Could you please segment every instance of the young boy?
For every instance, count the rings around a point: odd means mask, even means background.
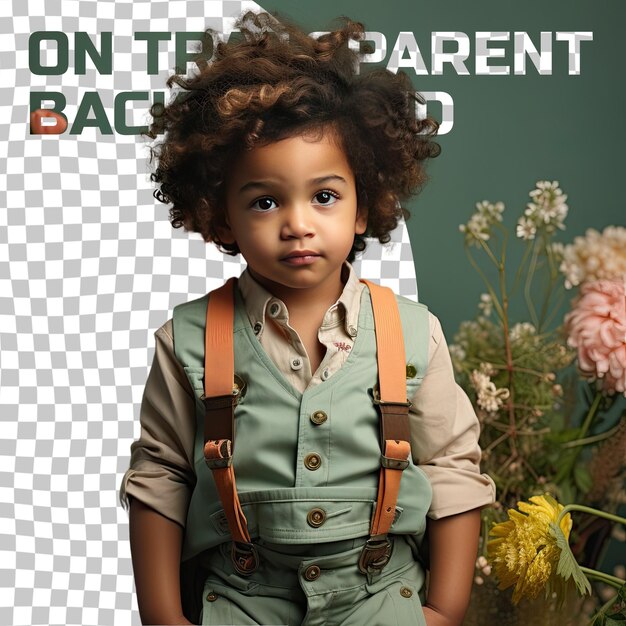
[[[403,211],[398,202],[414,194],[425,181],[423,160],[438,153],[433,120],[415,120],[415,94],[408,78],[382,71],[356,76],[356,56],[345,43],[363,36],[363,26],[352,23],[316,41],[295,27],[275,24],[268,15],[246,14],[238,25],[246,40],[217,47],[214,62],[192,79],[171,78],[188,92],[156,115],[153,131],[165,129],[165,141],[158,147],[157,198],[171,204],[171,224],[198,232],[230,254],[242,253],[248,266],[234,289],[233,347],[238,400],[235,412],[230,492],[225,500],[222,477],[206,467],[204,452],[215,436],[206,437],[203,392],[227,361],[204,363],[205,332],[218,317],[207,315],[207,297],[176,307],[173,319],[157,330],[155,356],[141,408],[142,437],[132,445],[131,467],[123,479],[121,497],[130,504],[131,545],[139,606],[143,623],[261,624],[387,624],[460,625],[471,588],[479,529],[479,508],[493,501],[493,483],[479,471],[478,424],[468,399],[456,384],[440,323],[424,306],[396,296],[406,356],[406,397],[412,402],[409,413],[411,457],[404,464],[391,515],[391,533],[376,534],[372,516],[391,462],[380,449],[377,390],[380,330],[371,287],[359,281],[349,263],[363,247],[366,234],[385,242]],[[421,546],[428,513],[429,583],[422,611],[425,554]]]

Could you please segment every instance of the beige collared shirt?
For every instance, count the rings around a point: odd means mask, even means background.
[[[361,293],[364,287],[349,264],[345,263],[342,274],[344,289],[338,300],[326,311],[318,332],[318,341],[326,347],[326,353],[316,372],[311,372],[311,365],[305,348],[296,330],[289,325],[289,313],[284,302],[275,297],[250,276],[249,271],[244,271],[237,282],[246,305],[246,311],[252,327],[264,349],[286,379],[301,393],[306,389],[317,385],[329,378],[343,366],[353,346],[357,331]]]
[[[455,382],[449,353],[439,320],[429,312],[430,328],[429,363],[425,378],[413,398],[409,416],[413,459],[429,477],[434,492],[429,517],[436,519],[493,503],[495,496],[495,487],[490,477],[480,472],[479,424],[469,398]],[[129,496],[135,497],[184,527],[189,501],[195,480],[193,469],[193,449],[195,429],[195,397],[182,367],[174,355],[171,319],[155,332],[156,345],[153,363],[146,385],[140,413],[141,435],[132,445],[130,466],[123,479],[120,491],[121,501],[127,506]],[[316,372],[312,372],[305,348],[296,330],[289,325],[289,314],[285,304],[266,290],[244,270],[238,282],[250,323],[261,345],[286,379],[301,392],[326,380],[341,368],[352,348],[357,331],[361,292],[364,287],[349,264],[345,262],[342,274],[344,288],[340,298],[326,311],[317,338],[326,348],[326,354]]]

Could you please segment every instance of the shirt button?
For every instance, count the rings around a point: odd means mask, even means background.
[[[321,375],[321,377],[323,380],[327,380],[328,379],[330,374],[328,368],[327,368],[325,369],[324,369]]]
[[[327,414],[323,411],[319,410],[311,414],[310,418],[313,423],[317,425],[323,424],[328,418]]]
[[[318,470],[321,465],[322,460],[319,454],[315,453],[309,453],[304,459],[304,464],[306,468],[312,471]]]
[[[324,510],[320,508],[311,509],[307,515],[307,522],[312,528],[317,528],[323,525],[326,519],[326,514]]]
[[[260,332],[262,328],[262,323],[258,322],[256,322],[253,328],[255,335],[258,335]]]
[[[410,363],[406,365],[406,378],[414,378],[416,375],[417,371],[414,365]]]
[[[302,360],[299,358],[293,358],[290,363],[292,369],[294,370],[298,370],[302,368]]]
[[[348,328],[348,332],[351,337],[355,337],[357,334],[357,329],[352,325],[351,324]]]
[[[410,588],[406,587],[402,587],[400,590],[400,594],[405,598],[409,598],[413,596],[413,592]]]
[[[321,574],[321,571],[318,565],[312,565],[307,567],[304,573],[304,578],[308,581],[313,581],[319,578]]]
[[[272,317],[276,317],[279,314],[280,310],[280,306],[278,303],[274,302],[270,306],[269,312]]]
[[[212,602],[216,601],[218,597],[216,593],[212,592],[209,592],[206,597],[207,601]]]

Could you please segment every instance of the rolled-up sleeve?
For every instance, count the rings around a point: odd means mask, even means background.
[[[153,362],[146,384],[140,410],[141,437],[131,445],[130,465],[123,477],[119,493],[120,501],[125,508],[129,508],[130,498],[136,498],[161,514],[184,527],[190,498],[196,478],[193,469],[193,453],[195,418],[195,399],[185,373],[174,355],[171,320],[155,332],[155,350]]]
[[[478,443],[480,426],[470,400],[454,379],[453,368],[447,344],[438,318],[429,312],[430,327],[429,364],[423,382],[411,400],[412,404],[410,411],[412,453],[414,461],[427,474],[432,487],[433,497],[428,517],[437,519],[487,505],[495,501],[495,485],[489,476],[480,472],[481,451]]]

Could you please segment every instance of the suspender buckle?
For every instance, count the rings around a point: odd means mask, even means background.
[[[240,574],[244,576],[249,576],[258,568],[259,562],[258,552],[255,545],[251,543],[245,543],[233,541],[232,543],[231,556],[234,568]]]
[[[375,574],[380,573],[390,560],[393,546],[386,534],[382,535],[370,536],[363,547],[358,563],[359,571],[364,574]]]
[[[382,400],[381,401],[379,387],[377,383],[372,389],[373,403],[380,406],[392,406],[411,407],[412,403],[407,399],[407,402],[390,401],[386,401]]]
[[[405,470],[409,465],[408,459],[400,459],[388,457],[381,453],[380,460],[381,467],[388,469]]]
[[[212,411],[233,408],[237,403],[239,394],[239,390],[233,387],[233,393],[228,395],[207,397],[203,394],[200,398],[204,404],[207,412]]]
[[[223,439],[221,440],[210,440],[206,442],[204,449],[204,454],[206,465],[212,470],[226,468],[232,466],[232,443],[230,439]]]

